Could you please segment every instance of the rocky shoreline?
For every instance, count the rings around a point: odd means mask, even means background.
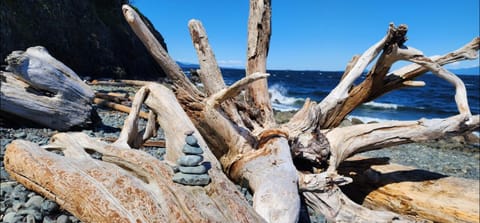
[[[28,190],[20,184],[10,179],[4,168],[4,162],[5,146],[15,139],[24,139],[42,145],[47,144],[50,137],[58,132],[51,129],[43,128],[34,128],[26,126],[10,126],[6,120],[0,120],[0,154],[1,188],[0,219],[4,222],[81,222],[76,218],[62,209],[54,202],[44,198],[34,192]],[[469,135],[464,137],[456,137],[420,143],[396,146],[376,151],[367,152],[361,155],[375,157],[389,157],[392,162],[412,166],[447,175],[473,179],[479,179],[480,144],[476,136]],[[104,139],[118,137],[120,131],[127,114],[109,110],[98,106],[97,111],[103,123],[93,127],[89,130],[82,131],[90,136]],[[141,148],[160,160],[166,152],[164,148],[145,147]],[[304,214],[308,214],[310,219],[304,222],[323,222],[323,217],[308,210],[303,210]],[[247,200],[252,198],[246,189],[238,187],[240,191],[247,196]],[[100,87],[105,91],[111,91],[118,90],[118,87]],[[289,113],[277,113],[277,120],[284,116],[288,119]],[[160,129],[156,139],[163,139],[163,133]],[[357,123],[359,121],[353,120],[342,124],[348,125]],[[122,91],[134,92],[135,88],[123,89]],[[145,121],[141,120],[139,125],[146,125]]]

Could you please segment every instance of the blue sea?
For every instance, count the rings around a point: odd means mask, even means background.
[[[443,118],[458,114],[454,99],[455,89],[449,82],[430,73],[426,73],[415,80],[421,80],[427,84],[423,87],[412,87],[395,90],[388,93],[370,102],[364,104],[352,112],[349,117],[357,117],[365,122],[372,121],[401,120],[416,120],[422,118]],[[269,70],[270,77],[268,79],[269,89],[274,109],[282,111],[297,110],[302,106],[306,98],[319,102],[337,85],[343,72],[307,71],[273,70]],[[469,104],[473,114],[480,114],[480,75],[459,75],[466,85]],[[230,85],[241,78],[245,76],[244,70],[236,69],[222,69],[222,73],[226,84]]]

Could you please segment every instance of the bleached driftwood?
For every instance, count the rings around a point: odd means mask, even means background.
[[[94,98],[93,102],[98,105],[101,106],[103,106],[114,109],[115,110],[127,113],[129,113],[131,109],[130,108],[130,107],[120,104],[112,102],[111,101],[100,98]],[[141,118],[148,119],[148,113],[142,111],[142,112],[138,113]]]
[[[300,198],[315,210],[324,214],[328,220],[336,222],[410,222],[431,217],[393,208],[389,212],[383,209],[373,210],[355,203],[340,190],[339,186],[344,186],[352,183],[352,179],[338,171],[339,166],[350,156],[365,151],[379,149],[387,146],[439,138],[448,135],[462,134],[480,127],[479,115],[473,116],[469,111],[465,88],[461,80],[441,67],[438,63],[422,55],[419,51],[404,45],[407,27],[403,25],[396,27],[391,24],[385,37],[351,62],[339,85],[319,104],[308,100],[305,104],[288,123],[281,125],[275,124],[267,89],[266,58],[268,51],[270,32],[270,0],[250,0],[250,7],[246,77],[231,86],[225,86],[206,37],[206,33],[199,22],[192,21],[190,25],[194,45],[201,60],[201,80],[208,82],[204,94],[192,84],[151,33],[135,11],[127,5],[123,6],[123,12],[128,23],[172,81],[174,94],[161,85],[149,84],[137,92],[129,115],[116,142],[102,150],[85,143],[82,147],[101,152],[107,161],[111,157],[122,157],[112,159],[133,172],[137,179],[157,179],[155,174],[146,174],[154,168],[138,168],[144,165],[158,165],[148,156],[129,161],[137,155],[112,155],[111,149],[121,154],[129,153],[144,142],[155,132],[156,124],[164,127],[167,147],[166,160],[172,162],[179,157],[184,142],[182,132],[193,131],[206,151],[205,158],[213,165],[209,171],[212,183],[194,193],[190,187],[173,188],[176,193],[187,194],[198,202],[189,207],[169,212],[188,216],[193,221],[200,219],[207,221],[228,220],[246,221],[291,222],[299,220]],[[367,78],[369,84],[358,101],[374,99],[378,94],[371,95],[366,92],[375,91],[394,62],[400,60],[408,60],[419,64],[455,85],[458,115],[441,119],[427,119],[338,127],[334,117],[345,111],[346,101],[353,97],[352,85],[364,70],[379,54],[380,56]],[[249,187],[254,194],[253,201],[254,212],[238,194],[226,176],[237,183]],[[142,132],[137,129],[138,113],[143,102],[150,110],[147,127]],[[163,174],[162,183],[148,184],[150,189],[170,185],[171,171]],[[168,197],[169,191],[155,189],[151,199]],[[169,208],[182,202],[183,197],[164,200]],[[20,176],[28,176],[23,172],[27,163],[21,163],[13,172]],[[203,208],[213,208],[212,212],[224,213],[221,219],[215,214],[205,214]],[[225,211],[220,211],[219,199],[229,204]],[[12,151],[17,147],[29,147],[16,142],[7,149]],[[47,186],[38,179],[33,186],[43,185],[39,190]],[[432,200],[429,202],[440,204],[452,201]],[[294,159],[303,164],[303,169],[294,165]],[[64,147],[76,143],[65,140]],[[19,152],[5,154],[9,159]],[[30,174],[29,179],[42,174]],[[459,198],[455,198],[456,202],[467,202]],[[422,204],[415,204],[419,209],[423,208]],[[478,40],[473,49],[478,49]],[[80,199],[71,203],[81,203]],[[98,196],[107,198],[107,194]],[[242,216],[241,220],[235,218]]]
[[[404,60],[419,62],[419,59],[428,60],[439,65],[442,65],[468,59],[474,59],[478,57],[478,52],[480,44],[480,38],[476,37],[469,43],[457,50],[438,57],[426,58],[421,52],[409,47],[405,50],[394,44],[388,44],[389,50],[383,52],[373,69],[370,70],[363,82],[355,86],[351,80],[347,81],[341,80],[344,82],[343,91],[349,91],[348,96],[341,100],[337,100],[340,104],[327,108],[321,105],[323,113],[328,114],[319,124],[324,128],[328,128],[338,126],[341,121],[351,112],[357,107],[363,103],[367,102],[379,97],[388,92],[397,89],[409,86],[424,86],[425,83],[412,80],[430,70],[429,68],[415,63],[398,70],[389,73],[390,68],[393,63],[397,61]],[[354,71],[348,70],[344,73],[355,77],[354,80],[363,72],[364,68]],[[418,58],[406,58],[407,55],[402,55],[401,52],[406,52],[411,56],[418,56]],[[377,55],[371,55],[368,59],[370,60]],[[361,66],[355,62],[356,66]],[[362,63],[363,66],[367,63]]]
[[[127,80],[124,79],[120,80],[105,81],[97,80],[90,81],[89,84],[94,85],[105,85],[122,86],[130,86],[128,85],[135,86],[144,86],[151,82],[147,81],[135,80]]]
[[[359,156],[353,156],[340,165],[339,172],[352,177],[354,182],[342,189],[349,197],[367,207],[372,208],[385,209],[405,214],[413,215],[436,222],[480,222],[479,192],[479,181],[475,180],[452,177],[417,169],[411,167],[388,163],[388,159],[384,158],[367,158]]]
[[[84,126],[91,122],[92,112],[92,102],[94,95],[93,91],[70,69],[59,61],[52,57],[45,48],[38,46],[29,48],[25,51],[14,51],[7,57],[6,61],[8,65],[6,68],[7,72],[0,71],[1,91],[0,103],[1,113],[13,115],[54,129],[62,130],[66,130],[76,126]]]
[[[230,180],[223,174],[220,164],[211,152],[203,139],[176,100],[172,92],[165,87],[157,84],[151,84],[144,88],[137,94],[130,114],[125,123],[120,136],[114,144],[108,144],[89,137],[82,133],[61,133],[52,137],[50,144],[41,148],[34,144],[23,140],[17,140],[8,146],[5,156],[5,166],[10,175],[25,186],[59,203],[61,207],[72,213],[81,220],[87,222],[263,222],[262,218],[251,208]],[[204,152],[204,163],[207,167],[211,182],[205,187],[180,185],[172,181],[174,162],[183,154],[182,149],[185,143],[185,136],[181,133],[192,130]],[[158,115],[156,119],[161,126],[165,126],[166,152],[165,161],[160,161],[142,151],[131,149],[137,137],[144,137],[136,125],[140,106],[143,101]],[[95,160],[87,154],[94,151],[102,154],[102,160]],[[48,151],[53,150],[63,151],[64,157]]]
[[[358,152],[380,148],[384,146],[436,138],[449,134],[459,134],[479,127],[478,118],[470,115],[464,107],[464,88],[454,80],[459,98],[460,115],[445,119],[391,123],[387,123],[383,126],[366,125],[355,135],[357,128],[342,128],[322,129],[322,123],[329,119],[329,114],[322,111],[335,110],[350,95],[349,90],[353,82],[366,67],[382,51],[384,55],[377,66],[387,71],[392,63],[400,59],[412,60],[422,58],[415,49],[403,51],[398,47],[403,47],[402,39],[407,31],[405,26],[396,27],[391,25],[387,35],[357,60],[353,61],[350,70],[330,96],[319,104],[307,100],[306,104],[289,123],[279,127],[270,121],[270,107],[263,105],[268,94],[265,81],[261,80],[248,85],[247,89],[255,89],[247,92],[245,102],[238,97],[234,100],[241,118],[241,122],[223,115],[232,111],[230,106],[212,102],[214,94],[222,95],[224,90],[210,91],[207,96],[198,93],[196,89],[184,88],[191,85],[175,67],[165,51],[158,46],[131,9],[124,7],[124,12],[133,29],[162,67],[175,72],[167,73],[174,81],[174,87],[177,99],[205,138],[213,152],[221,162],[226,173],[236,182],[247,183],[254,193],[254,209],[269,222],[293,222],[298,218],[299,198],[293,195],[297,190],[298,174],[290,156],[290,151],[301,157],[310,154],[312,165],[322,165],[327,167],[322,174],[315,177],[320,183],[314,186],[317,190],[302,192],[308,204],[334,221],[354,221],[375,222],[414,220],[394,213],[370,210],[354,203],[339,190],[337,185],[349,184],[350,179],[337,174],[335,170],[344,159]],[[268,48],[269,24],[269,1],[251,1],[251,7],[248,55],[250,59],[247,75],[257,71],[262,73]],[[222,79],[216,76],[203,78],[221,85]],[[405,139],[399,132],[407,135],[416,131],[425,132],[419,136],[411,136]],[[375,142],[361,140],[370,133]],[[211,57],[203,55],[202,62],[215,60]],[[197,51],[202,48],[197,46],[196,38],[192,38]],[[340,143],[346,139],[350,139],[352,143]],[[207,48],[208,41],[203,43],[203,49]],[[260,34],[254,30],[262,27]],[[308,188],[308,183],[298,182]],[[278,171],[282,171],[281,176],[277,176]]]

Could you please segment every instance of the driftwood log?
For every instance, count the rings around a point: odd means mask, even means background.
[[[465,88],[461,80],[415,49],[404,45],[407,27],[390,25],[386,36],[351,64],[342,80],[329,96],[319,103],[307,101],[302,109],[286,124],[277,126],[274,122],[265,79],[253,83],[245,87],[247,90],[244,97],[236,97],[240,92],[240,86],[245,82],[261,76],[266,70],[265,64],[270,33],[270,1],[251,1],[250,8],[246,78],[227,88],[217,69],[212,68],[215,59],[208,44],[206,34],[198,21],[191,21],[189,26],[193,42],[200,59],[201,78],[204,83],[206,95],[194,88],[177,66],[153,38],[132,9],[124,7],[125,16],[134,30],[173,81],[176,96],[183,108],[196,125],[217,157],[221,162],[225,173],[237,183],[246,183],[254,193],[254,209],[269,222],[295,222],[298,218],[301,194],[305,199],[308,205],[325,215],[329,220],[352,222],[390,221],[403,219],[400,215],[386,212],[373,212],[352,202],[338,189],[337,185],[347,184],[352,180],[338,174],[336,169],[343,160],[357,153],[399,144],[438,138],[452,134],[461,134],[479,127],[479,116],[472,116],[469,111]],[[389,90],[403,87],[415,77],[428,70],[449,81],[456,87],[456,100],[459,110],[459,115],[443,119],[380,123],[338,128],[338,123],[328,126],[349,105],[344,102],[355,95],[351,91],[354,82],[366,68],[379,54],[380,56],[368,77],[362,84],[369,87],[355,94],[365,95],[356,105],[382,95],[370,93],[378,87],[391,86]],[[465,47],[444,57],[442,64],[458,60],[475,58],[480,43],[477,38]],[[407,60],[417,63],[426,68],[409,70],[404,73],[397,73],[387,76],[391,64],[399,60]],[[292,158],[306,160],[313,166],[323,168],[323,173],[300,173],[293,163]]]
[[[366,158],[357,155],[348,159],[339,166],[338,172],[344,175],[350,176],[354,179],[352,183],[341,188],[350,198],[366,207],[374,209],[384,209],[404,214],[413,215],[421,219],[428,219],[435,222],[480,222],[479,191],[480,189],[478,180],[467,179],[447,176],[423,170],[416,169],[411,167],[388,163],[388,158]]]
[[[236,187],[223,173],[220,164],[211,152],[203,139],[176,100],[172,92],[162,85],[152,84],[138,92],[132,106],[132,110],[124,124],[120,137],[111,145],[99,140],[91,138],[82,133],[63,133],[53,136],[48,145],[42,148],[28,141],[16,140],[8,146],[4,161],[7,170],[12,177],[29,188],[55,201],[84,222],[262,222],[263,220],[248,204]],[[211,182],[205,187],[180,185],[172,181],[175,163],[182,153],[186,131],[193,131],[204,151],[204,163],[207,167]],[[131,148],[150,137],[156,129],[156,122],[164,127],[167,153],[164,161],[160,161],[144,152]],[[141,105],[143,101],[156,113],[151,115],[144,134],[138,131],[136,126]],[[95,152],[102,154],[102,160],[94,160],[88,153]],[[62,155],[49,151],[61,151]]]
[[[82,127],[93,121],[92,116],[93,109],[92,104],[94,93],[72,70],[59,61],[52,57],[44,47],[29,47],[26,51],[14,51],[5,59],[8,64],[6,68],[7,72],[0,71],[1,90],[0,99],[0,115],[5,116],[14,116],[51,128],[59,130],[67,130],[73,127]]]
[[[413,207],[394,207],[387,211],[384,205],[359,206],[341,191],[339,186],[351,185],[354,178],[340,171],[340,165],[356,153],[383,148],[388,146],[439,138],[448,135],[459,135],[480,127],[480,116],[470,114],[465,87],[458,77],[440,66],[458,60],[475,58],[479,47],[479,38],[475,39],[463,48],[439,58],[428,58],[414,48],[405,45],[407,27],[390,25],[386,35],[363,54],[352,60],[340,82],[325,99],[318,103],[308,100],[290,121],[282,125],[275,123],[268,93],[266,66],[270,34],[271,6],[269,0],[250,0],[246,77],[227,87],[217,66],[205,32],[199,21],[193,20],[189,23],[190,33],[200,61],[200,78],[206,88],[202,92],[194,86],[153,36],[135,11],[128,6],[122,6],[125,18],[173,83],[173,92],[158,84],[148,84],[137,92],[129,115],[117,141],[110,145],[98,142],[90,138],[76,135],[56,135],[45,149],[61,149],[67,159],[87,159],[86,151],[96,151],[103,154],[102,166],[94,170],[85,164],[85,169],[59,164],[58,173],[52,175],[39,165],[40,173],[25,167],[34,163],[51,165],[56,163],[49,153],[31,148],[36,147],[24,141],[14,141],[7,149],[5,164],[11,176],[50,197],[58,197],[64,207],[82,220],[99,222],[103,216],[95,210],[112,209],[116,219],[147,221],[167,221],[179,217],[181,221],[294,222],[299,219],[301,200],[315,210],[324,214],[328,220],[336,222],[407,222],[439,219],[412,211],[421,209],[423,204],[402,200]],[[410,121],[399,121],[338,127],[339,123],[354,107],[400,87],[422,85],[412,79],[428,70],[452,83],[456,90],[455,100],[460,114],[451,117]],[[209,173],[213,181],[205,187],[178,186],[171,181],[173,171],[171,166],[181,153],[185,131],[193,131],[206,151],[205,158],[211,165]],[[157,161],[133,148],[137,148],[156,132],[157,124],[165,130],[167,153],[164,161]],[[92,200],[87,213],[80,208],[87,204],[84,197],[65,198],[67,193],[78,192],[78,179],[92,181]],[[254,193],[252,209],[241,197],[230,180],[247,187]],[[140,132],[136,124],[142,102],[150,109],[147,127]],[[388,73],[392,63],[404,59],[420,65],[416,67],[408,67],[392,74]],[[138,191],[137,197],[152,205],[147,208],[133,208],[137,203],[127,191]],[[355,87],[354,82],[371,62],[378,58],[364,81]],[[74,177],[62,177],[61,182],[70,186],[70,192],[64,192],[68,187],[56,187],[58,175],[69,171]],[[129,187],[121,193],[116,185],[127,181]],[[122,172],[114,182],[104,174]],[[452,202],[433,198],[430,203]],[[462,198],[454,197],[457,202],[465,202]],[[371,176],[378,176],[373,168]],[[45,182],[45,175],[53,177]]]

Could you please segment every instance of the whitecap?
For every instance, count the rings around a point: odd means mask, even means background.
[[[371,102],[364,103],[363,106],[371,107],[373,108],[390,109],[396,110],[401,105],[388,103],[383,103],[371,101]]]
[[[276,84],[272,86],[269,89],[270,98],[273,104],[291,105],[292,106],[298,105],[299,103],[305,101],[305,99],[292,97],[287,96],[287,88],[286,90],[283,86]]]
[[[382,122],[393,121],[397,121],[399,120],[389,119],[385,119],[377,118],[362,116],[361,116],[350,115],[346,117],[351,120],[353,118],[359,119],[360,120],[364,123],[375,122]]]
[[[272,103],[272,106],[274,110],[285,112],[288,111],[294,111],[298,110],[298,108],[290,105],[279,104],[277,103]]]

